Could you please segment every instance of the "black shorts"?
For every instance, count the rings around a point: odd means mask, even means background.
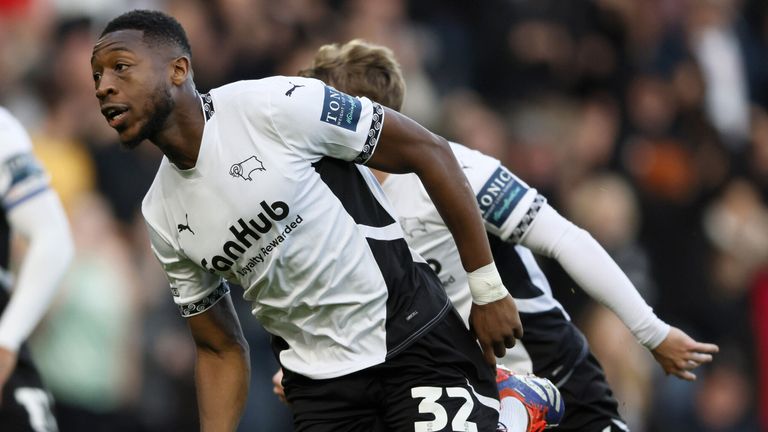
[[[559,389],[565,403],[565,415],[559,426],[551,431],[574,432],[625,432],[629,430],[618,412],[618,404],[607,382],[601,366],[591,351],[586,358],[575,366],[571,375],[568,379]]]
[[[57,432],[57,424],[52,410],[53,402],[51,395],[45,388],[35,368],[30,363],[20,362],[3,388],[2,395],[2,403],[0,407],[0,429],[4,432]]]
[[[438,324],[401,353],[383,363],[352,374],[332,379],[315,380],[284,370],[283,386],[293,413],[295,431],[303,432],[435,431],[453,431],[456,424],[463,431],[465,422],[475,423],[478,432],[495,432],[498,420],[498,393],[495,381],[495,369],[485,363],[479,346],[456,313],[449,313]]]

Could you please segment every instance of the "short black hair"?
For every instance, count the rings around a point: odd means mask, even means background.
[[[146,41],[175,45],[182,49],[186,55],[191,56],[191,48],[184,29],[176,19],[160,11],[144,10],[134,10],[125,13],[111,20],[102,32],[100,37],[113,32],[121,30],[138,30],[143,32],[143,36]]]

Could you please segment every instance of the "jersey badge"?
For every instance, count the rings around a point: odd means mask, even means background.
[[[230,169],[229,174],[233,177],[239,177],[243,179],[248,181],[252,181],[252,175],[254,171],[266,171],[262,162],[255,155],[248,158],[241,162],[233,164]]]
[[[405,234],[409,237],[414,237],[418,232],[427,233],[426,225],[420,218],[414,217],[407,217],[403,218],[400,218],[400,223],[402,227]]]
[[[362,108],[362,104],[360,100],[337,90],[332,87],[326,86],[322,112],[320,120],[327,123],[347,129],[352,131],[356,130]]]

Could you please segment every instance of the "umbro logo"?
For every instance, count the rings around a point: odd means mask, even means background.
[[[289,97],[291,97],[296,88],[300,87],[304,87],[304,85],[300,85],[294,84],[293,83],[289,81],[289,85],[290,83],[293,87],[286,91],[285,95]]]
[[[233,177],[239,177],[245,180],[249,181],[253,180],[251,176],[254,171],[266,171],[262,162],[254,155],[241,162],[233,164],[230,169],[229,174]]]
[[[195,234],[194,232],[189,225],[188,219],[188,215],[186,214],[185,213],[186,224],[177,224],[177,228],[179,233],[180,233],[186,230],[190,231],[194,236]]]

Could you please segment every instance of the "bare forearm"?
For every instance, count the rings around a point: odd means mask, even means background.
[[[492,258],[485,231],[474,194],[447,141],[443,138],[425,129],[412,120],[386,108],[386,114],[378,149],[367,163],[370,167],[391,173],[412,172],[416,173],[454,238],[465,270],[472,271],[492,262]]]
[[[243,341],[243,345],[235,345],[229,350],[217,352],[199,348],[197,352],[196,376],[197,396],[199,408],[201,431],[233,431],[237,428],[248,394],[250,374],[250,363],[248,355],[248,346]]]

